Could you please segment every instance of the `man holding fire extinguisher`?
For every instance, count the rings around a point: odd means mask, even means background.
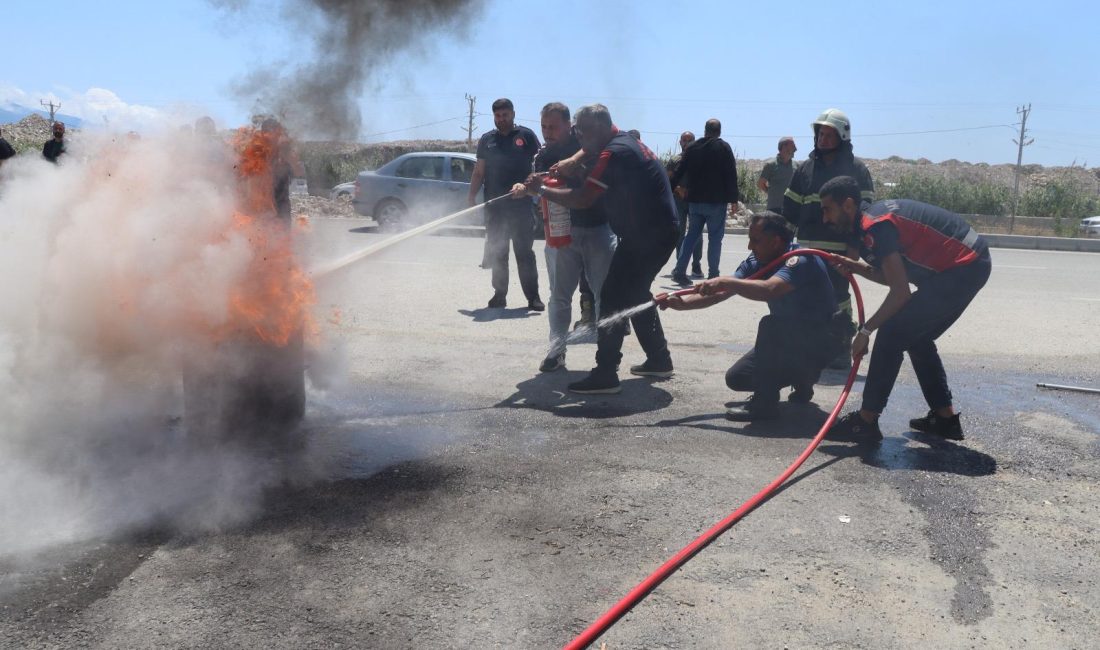
[[[571,209],[596,207],[606,214],[610,228],[619,237],[601,292],[601,318],[616,314],[652,300],[650,286],[671,255],[679,237],[678,221],[668,176],[657,157],[642,143],[614,126],[607,108],[600,103],[580,108],[574,121],[584,155],[596,157],[594,165],[579,188],[550,188],[537,177],[528,179],[526,191]],[[607,394],[621,392],[618,372],[626,324],[620,320],[598,329],[596,366],[586,378],[569,385],[569,391],[585,394]],[[633,329],[646,355],[646,362],[630,367],[631,374],[656,377],[671,377],[673,365],[657,311],[651,307],[631,316]],[[559,163],[553,168],[568,177],[568,168],[576,168],[578,155]]]
[[[615,249],[616,239],[607,222],[607,216],[598,206],[572,209],[541,199],[540,204],[546,238],[545,256],[550,284],[550,298],[548,306],[549,334],[549,351],[538,369],[544,373],[564,368],[568,330],[572,317],[571,311],[574,291],[585,278],[595,300],[595,314],[599,314],[599,296]],[[541,180],[549,187],[580,187],[584,182],[580,176],[558,178],[545,176],[551,166],[581,150],[580,143],[570,126],[570,112],[567,106],[558,102],[550,102],[541,110],[541,127],[545,144],[535,157],[532,181]],[[513,186],[513,196],[525,196],[525,184],[519,182]]]

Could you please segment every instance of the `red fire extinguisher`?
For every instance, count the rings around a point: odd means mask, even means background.
[[[550,202],[547,198],[541,197],[540,204],[543,220],[546,245],[552,248],[559,248],[567,246],[571,243],[571,225],[569,209],[557,203]],[[547,177],[542,184],[549,188],[563,187],[564,183],[559,179],[551,177]]]

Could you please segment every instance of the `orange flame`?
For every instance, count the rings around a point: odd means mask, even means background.
[[[312,335],[316,329],[309,311],[315,299],[314,286],[294,255],[291,224],[276,214],[273,170],[278,158],[278,142],[275,135],[251,128],[241,128],[232,140],[239,159],[237,167],[238,211],[234,216],[233,231],[244,235],[251,245],[253,256],[245,276],[229,297],[230,321],[222,336],[238,332],[249,332],[266,342],[281,346],[286,345],[295,334],[304,331]]]

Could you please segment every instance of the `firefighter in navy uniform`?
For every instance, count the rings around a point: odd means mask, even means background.
[[[862,201],[871,202],[874,198],[874,187],[871,175],[864,163],[853,155],[850,122],[841,110],[830,108],[823,112],[812,124],[814,135],[814,151],[796,169],[784,196],[783,215],[797,230],[798,243],[803,247],[819,249],[843,255],[847,248],[846,240],[823,222],[819,191],[828,180],[841,176],[853,177],[859,183]],[[830,270],[838,306],[849,318],[836,321],[846,325],[844,350],[829,367],[850,368],[849,345],[855,329],[852,315],[848,281],[834,269]]]
[[[727,418],[738,422],[777,418],[780,389],[787,386],[794,387],[787,400],[797,403],[809,402],[821,371],[835,356],[841,344],[829,325],[837,308],[827,266],[820,257],[793,256],[761,279],[747,279],[788,251],[797,249],[789,224],[778,213],[764,212],[753,216],[749,229],[749,249],[753,252],[739,267],[733,277],[720,277],[698,284],[698,293],[686,296],[656,296],[661,307],[682,310],[703,308],[737,295],[753,300],[766,301],[771,312],[760,320],[754,347],[728,369],[725,382],[732,391],[752,391],[750,399],[727,410]]]
[[[618,240],[600,295],[600,318],[621,312],[651,300],[650,286],[671,255],[679,237],[678,220],[667,173],[655,154],[642,143],[613,125],[608,109],[599,103],[580,108],[574,122],[583,149],[572,157],[559,162],[552,170],[564,176],[586,155],[597,158],[581,188],[546,188],[536,179],[528,179],[527,190],[571,209],[595,207],[603,212]],[[597,328],[596,368],[585,378],[568,386],[571,392],[586,394],[619,393],[621,388],[618,376],[623,340],[627,332],[626,322],[619,321]],[[649,308],[631,317],[634,332],[647,357],[644,363],[629,368],[632,375],[666,378],[673,374],[673,363],[656,308]]]
[[[910,200],[886,200],[860,209],[861,187],[852,177],[839,177],[828,182],[819,190],[825,222],[850,240],[849,256],[836,258],[837,267],[889,286],[887,297],[852,341],[853,357],[867,352],[871,332],[878,331],[868,367],[861,409],[844,416],[829,432],[834,438],[876,443],[882,436],[878,421],[898,375],[904,354],[908,353],[924,397],[930,409],[927,415],[908,422],[913,429],[961,441],[963,434],[935,341],[957,320],[989,278],[992,263],[986,241],[960,217],[942,208]]]

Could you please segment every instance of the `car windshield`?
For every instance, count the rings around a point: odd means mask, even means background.
[[[404,178],[415,179],[442,180],[443,176],[443,157],[431,157],[419,156],[410,158],[401,163],[396,172],[396,176]]]

